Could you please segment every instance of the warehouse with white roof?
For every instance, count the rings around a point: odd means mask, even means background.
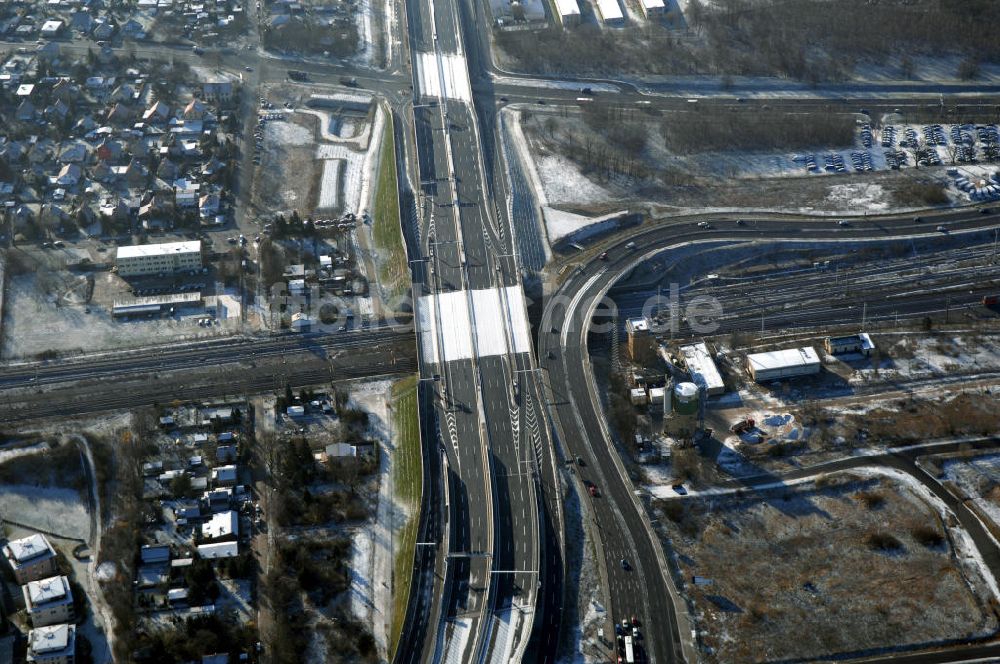
[[[118,247],[116,261],[118,273],[122,276],[134,276],[175,274],[180,272],[201,270],[202,264],[201,241],[185,241],[166,243],[128,246]]]
[[[707,395],[712,396],[723,394],[726,389],[721,375],[704,342],[679,347],[679,352],[694,383],[706,391]]]
[[[579,6],[575,0],[553,0],[555,12],[563,26],[572,26],[580,23],[581,15]]]
[[[762,382],[800,376],[818,374],[820,369],[820,358],[813,347],[802,347],[747,355],[747,370],[750,376],[757,382]]]
[[[600,19],[605,25],[612,26],[619,26],[624,25],[624,17],[620,4],[615,0],[594,0],[594,7],[597,14]]]

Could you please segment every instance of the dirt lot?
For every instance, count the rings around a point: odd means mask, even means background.
[[[674,548],[705,644],[713,650],[707,662],[746,662],[820,657],[881,647],[925,644],[992,633],[997,627],[990,587],[996,583],[983,577],[978,557],[953,530],[945,528],[938,509],[906,482],[895,477],[856,474],[836,474],[811,483],[751,495],[660,501],[656,507],[663,534]],[[693,585],[693,575],[711,579],[711,585]]]
[[[266,215],[276,210],[288,210],[297,209],[303,217],[311,214],[316,197],[321,164],[315,160],[315,145],[313,140],[319,121],[315,116],[288,113],[289,121],[272,123],[266,128],[261,163],[256,170],[253,207],[261,215]]]

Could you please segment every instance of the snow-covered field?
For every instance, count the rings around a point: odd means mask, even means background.
[[[378,482],[379,487],[375,520],[357,530],[352,540],[350,599],[352,614],[370,626],[380,652],[385,653],[388,647],[387,626],[391,619],[392,601],[390,583],[393,564],[392,531],[403,527],[409,516],[404,506],[394,500],[392,493],[393,448],[389,402],[392,386],[391,380],[355,384],[348,395],[351,407],[360,408],[369,414],[369,436],[382,447],[379,457]]]
[[[536,168],[541,179],[548,202],[552,205],[563,205],[582,206],[615,200],[615,196],[606,189],[584,176],[574,164],[562,156],[552,154],[543,156],[536,160]]]
[[[334,209],[338,207],[340,200],[340,175],[345,162],[339,159],[327,159],[323,161],[323,168],[319,198],[317,205],[317,209]]]
[[[79,493],[70,489],[46,487],[38,487],[31,485],[9,485],[0,487],[0,517],[25,525],[56,533],[68,538],[87,540],[91,529],[89,518]]]
[[[266,123],[264,131],[266,141],[289,146],[303,146],[308,145],[313,142],[313,134],[309,129],[293,122],[281,121],[270,121]]]
[[[27,357],[50,350],[63,352],[105,350],[136,347],[171,341],[204,339],[235,333],[238,328],[238,321],[228,320],[211,327],[200,327],[193,319],[177,318],[157,318],[145,320],[115,321],[108,310],[92,305],[89,315],[83,306],[58,306],[38,289],[34,275],[19,275],[9,278],[3,329],[3,342],[0,355],[6,359]],[[111,278],[111,274],[96,277]]]
[[[830,185],[827,200],[838,209],[856,211],[860,213],[879,213],[888,211],[893,204],[888,193],[881,185],[873,183],[846,183]]]
[[[325,161],[321,189],[317,209],[333,207],[339,203],[339,207],[345,211],[357,212],[361,194],[364,154],[341,145],[320,144],[317,149],[316,158]]]
[[[904,341],[906,352],[896,354],[889,348],[889,353],[900,355],[889,360],[883,360],[878,372],[880,380],[951,374],[959,372],[980,372],[1000,370],[1000,338],[995,335],[979,335],[972,339],[962,334],[949,337],[923,337],[913,341]],[[865,382],[873,379],[875,370],[867,366],[856,370],[850,382]]]

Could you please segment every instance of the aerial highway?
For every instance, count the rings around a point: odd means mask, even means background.
[[[436,565],[443,572],[433,594],[441,597],[440,607],[408,623],[408,630],[424,638],[406,642],[396,661],[508,662],[524,659],[535,622],[538,593],[548,591],[541,569],[539,495],[540,468],[547,462],[549,446],[531,355],[530,335],[510,231],[493,205],[463,43],[456,4],[442,0],[412,0],[406,4],[412,67],[412,126],[416,169],[419,234],[411,251],[421,377],[435,386],[433,412],[436,445],[443,450],[448,469],[449,521]]]
[[[711,215],[713,228],[701,228],[696,223],[709,215],[648,228],[633,229],[629,234],[596,245],[578,258],[570,257],[573,267],[557,291],[548,298],[537,336],[539,360],[550,381],[554,403],[553,412],[563,433],[563,443],[571,459],[579,455],[585,462],[578,472],[598,487],[601,497],[592,501],[596,522],[594,532],[601,541],[608,581],[609,611],[613,620],[636,615],[646,624],[660,624],[667,618],[672,628],[647,631],[644,646],[649,660],[659,662],[690,660],[693,652],[686,615],[681,616],[663,550],[653,531],[609,432],[591,372],[587,344],[591,318],[607,291],[636,265],[673,248],[696,242],[739,242],[747,240],[806,240],[813,241],[878,239],[912,236],[935,236],[937,223],[944,225],[949,233],[991,231],[998,226],[998,215],[972,209],[944,215],[939,219],[916,221],[912,215],[877,218],[852,226],[840,226],[836,223],[787,217],[748,219],[738,226],[734,217]],[[607,261],[596,260],[599,252],[607,252]]]

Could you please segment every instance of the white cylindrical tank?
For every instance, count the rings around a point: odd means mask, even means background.
[[[699,390],[697,385],[691,382],[681,382],[674,387],[673,394],[676,413],[688,415],[697,412],[698,406]]]

